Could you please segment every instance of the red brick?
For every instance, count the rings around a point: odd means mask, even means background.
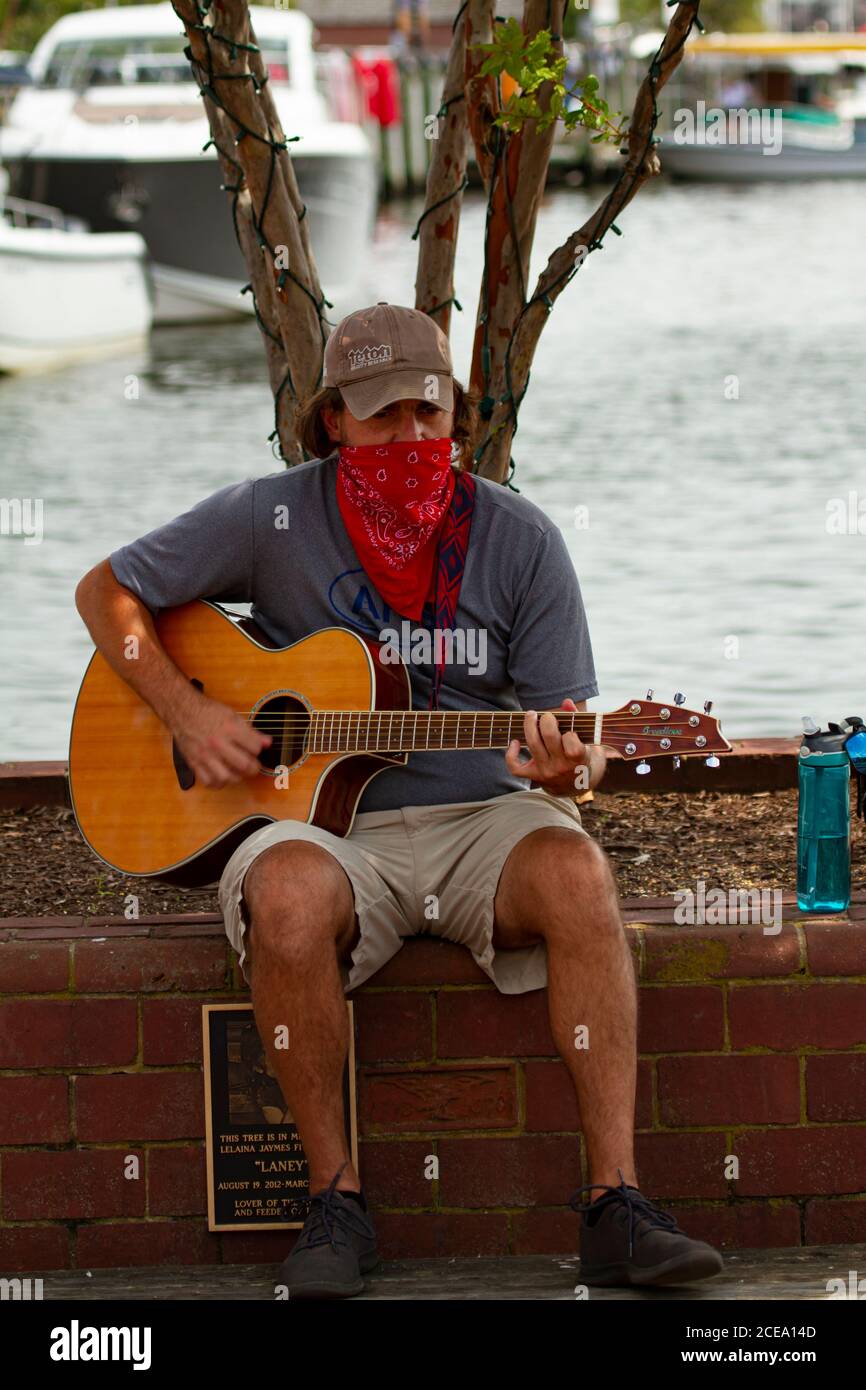
[[[201,999],[161,998],[142,1000],[143,1050],[143,1061],[146,1066],[159,1066],[202,1062],[203,1055],[202,1038],[202,1006],[206,1001]]]
[[[866,1120],[866,1052],[824,1056],[808,1055],[806,1062],[807,1114],[811,1121]]]
[[[133,1000],[104,999],[46,1000],[21,999],[0,1002],[0,1066],[15,1068],[59,1067],[68,1068],[102,1065],[120,1065],[135,1062],[137,1054],[137,1028],[136,1005]]]
[[[59,933],[66,929],[74,930],[84,927],[84,916],[51,915],[42,917],[32,917],[22,916],[1,918],[0,923],[5,930],[19,932],[28,936],[32,933],[34,939],[41,939],[46,932]]]
[[[657,1062],[658,1089],[661,1121],[664,1126],[697,1126],[731,1124],[797,1124],[800,1114],[799,1064],[796,1057],[751,1055],[747,1056],[660,1057]]]
[[[643,1053],[669,1053],[719,1050],[724,1042],[723,997],[721,986],[701,986],[675,985],[642,987],[639,993],[638,1034],[638,1052]]]
[[[573,1133],[582,1129],[576,1092],[569,1072],[560,1058],[553,1061],[526,1061],[523,1065],[526,1082],[526,1131],[565,1131]],[[639,1059],[637,1069],[635,1128],[649,1128],[652,1123],[652,1062]]]
[[[471,1257],[495,1257],[508,1255],[508,1216],[504,1213],[373,1213],[379,1251],[384,1259]],[[442,1292],[447,1295],[449,1274],[447,1264],[442,1271]]]
[[[206,1175],[206,1157],[204,1148],[191,1146],[162,1148],[153,1146],[148,1149],[147,1167],[148,1193],[147,1211],[150,1216],[170,1215],[175,1216],[207,1214]]]
[[[143,1215],[145,1208],[144,1158],[141,1152],[131,1147],[106,1150],[10,1151],[3,1154],[3,1220],[15,1220]],[[140,1162],[140,1175],[138,1179],[126,1178],[124,1173],[129,1153],[138,1155]]]
[[[219,913],[156,913],[142,914],[138,919],[130,919],[121,914],[94,916],[88,916],[85,920],[87,925],[94,928],[141,926],[152,927],[159,931],[170,929],[176,934],[182,934],[192,938],[211,928],[215,924],[219,924],[218,929],[224,931],[223,918]]]
[[[663,1208],[671,1212],[683,1230],[692,1238],[706,1241],[717,1249],[728,1250],[785,1248],[800,1246],[800,1212],[795,1202],[766,1201],[698,1205],[680,1204]],[[709,1293],[710,1284],[704,1286]]]
[[[653,907],[648,905],[646,900],[638,900],[638,906],[627,906],[621,902],[621,915],[628,928],[643,926],[653,928],[673,923],[676,904],[669,904]]]
[[[470,952],[458,943],[430,937],[406,938],[401,949],[375,974],[374,981],[377,987],[427,986],[438,987],[448,984],[479,984],[487,982],[488,978],[475,962]]]
[[[796,973],[800,967],[800,944],[795,926],[786,926],[776,935],[765,935],[760,924],[745,926],[656,927],[645,934],[646,948],[643,979],[647,981],[668,982],[721,979],[736,977],[784,976]]]
[[[438,995],[437,1017],[438,1057],[475,1059],[557,1055],[550,1028],[546,989],[506,996],[492,987],[478,990],[444,990]]]
[[[866,1013],[866,984],[842,983],[809,983],[800,985],[746,986],[731,986],[728,1000],[731,1046],[736,1050],[756,1045],[795,1053],[806,1046],[825,1048],[849,1048],[862,1043]]]
[[[25,1273],[34,1272],[47,1272],[71,1268],[70,1232],[65,1226],[37,1226],[17,1225],[0,1228],[0,1270]]]
[[[580,1152],[577,1140],[569,1137],[526,1136],[519,1139],[493,1138],[443,1139],[439,1141],[439,1207],[508,1207],[564,1205],[580,1183]]]
[[[202,1137],[204,1131],[203,1090],[201,1072],[129,1073],[75,1077],[75,1107],[78,1140],[109,1142],[114,1141],[135,1142],[149,1140],[167,1140]]]
[[[735,1136],[733,1150],[739,1159],[740,1178],[735,1185],[738,1195],[774,1196],[823,1195],[863,1192],[866,1188],[866,1127],[837,1126],[803,1129],[745,1131]]]
[[[0,1145],[62,1143],[71,1138],[68,1095],[68,1079],[64,1076],[42,1076],[25,1075],[0,1077]]]
[[[7,941],[0,953],[0,993],[26,992],[31,993],[63,992],[67,989],[69,973],[69,947],[64,943],[43,941],[37,942]]]
[[[516,1080],[513,1066],[502,1065],[489,1067],[407,1068],[362,1073],[360,1080],[360,1126],[363,1134],[410,1132],[426,1132],[459,1129],[513,1128],[517,1122]]]
[[[395,992],[359,994],[354,1000],[356,1043],[356,1059],[360,1062],[395,1061],[424,1061],[432,1059],[432,996],[424,992],[396,991]]]
[[[866,920],[852,922],[837,921],[823,922],[808,922],[804,923],[809,973],[814,976],[842,976],[866,974]]]
[[[83,993],[112,992],[183,992],[220,990],[227,985],[227,940],[223,937],[110,939],[104,942],[82,941],[75,948],[75,989]]]
[[[642,1134],[636,1135],[635,1144],[638,1185],[642,1193],[654,1200],[661,1198],[712,1198],[727,1196],[727,1185],[724,1175],[724,1159],[728,1150],[723,1133]]]
[[[828,1198],[809,1200],[805,1205],[805,1244],[857,1244],[866,1243],[866,1199],[850,1200]]]
[[[207,1265],[220,1263],[219,1236],[215,1233],[209,1233],[199,1218],[188,1220],[162,1220],[96,1224],[79,1227],[76,1239],[76,1263],[79,1268],[108,1268]],[[202,1289],[207,1288],[207,1272],[202,1272]]]
[[[577,1256],[581,1223],[579,1215],[570,1208],[560,1209],[532,1209],[516,1213],[512,1219],[512,1253],[517,1256],[542,1255]],[[564,1288],[569,1288],[569,1271],[563,1271]],[[577,1280],[577,1266],[574,1267],[571,1283],[572,1290]]]
[[[435,1181],[424,1177],[429,1155],[435,1154],[442,1140],[428,1142],[414,1141],[364,1141],[359,1144],[359,1173],[365,1193],[372,1207],[409,1207],[434,1208]]]

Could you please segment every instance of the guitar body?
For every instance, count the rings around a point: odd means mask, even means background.
[[[210,697],[241,713],[275,740],[260,756],[263,772],[218,789],[198,784],[164,724],[97,651],[89,663],[74,710],[68,761],[72,806],[82,835],[99,858],[125,875],[154,877],[189,887],[216,882],[233,850],[253,831],[275,820],[292,819],[313,823],[343,837],[351,828],[360,796],[370,779],[387,766],[406,764],[409,753],[308,752],[302,745],[309,711],[320,710],[411,710],[411,686],[403,662],[381,662],[381,645],[340,627],[325,628],[285,648],[277,648],[247,618],[238,622],[204,599],[158,613],[155,624],[160,641],[175,664]],[[279,765],[288,769],[288,776],[274,776]]]

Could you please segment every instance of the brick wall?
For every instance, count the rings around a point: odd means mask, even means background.
[[[57,1268],[278,1261],[294,1238],[285,1232],[208,1233],[205,1214],[200,1005],[248,997],[218,917],[121,924],[115,919],[0,921],[0,1269],[19,1273]],[[778,937],[764,935],[760,926],[673,927],[671,898],[624,902],[640,991],[637,1156],[641,1189],[673,1210],[689,1233],[730,1248],[866,1241],[866,902],[856,901],[845,919],[787,921]],[[413,939],[355,998],[361,1169],[386,1257],[576,1252],[579,1220],[567,1207],[568,1195],[585,1181],[577,1101],[549,1034],[545,991],[502,997],[459,946],[427,939]],[[123,1179],[122,1155],[141,1155],[143,1180]],[[733,1152],[740,1160],[739,1181],[725,1181],[723,1160]],[[423,1176],[429,1154],[439,1157],[438,1183]]]

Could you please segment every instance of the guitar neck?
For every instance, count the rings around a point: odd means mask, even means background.
[[[320,711],[311,714],[307,748],[311,753],[328,753],[342,751],[396,753],[400,752],[468,749],[507,748],[514,738],[524,739],[524,712],[374,711]],[[574,731],[586,743],[602,743],[603,715],[553,710],[561,732]]]

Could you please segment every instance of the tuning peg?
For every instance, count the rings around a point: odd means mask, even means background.
[[[673,769],[678,770],[681,764],[681,759],[679,755],[674,755],[672,762],[673,762]]]
[[[681,705],[685,703],[685,695],[679,692],[674,694],[673,700],[676,705]]]
[[[647,689],[646,699],[650,701],[653,699],[653,689]]]
[[[703,708],[705,713],[709,714],[712,708],[713,702],[712,700],[705,700]]]
[[[715,768],[719,767],[720,762],[717,756],[713,754],[704,760],[708,767]]]
[[[640,775],[645,775],[651,773],[651,766],[646,760],[642,760],[636,767],[636,773]]]

